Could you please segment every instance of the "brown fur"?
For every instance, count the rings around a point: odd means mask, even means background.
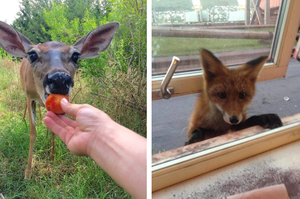
[[[201,52],[201,60],[204,73],[204,84],[203,93],[199,95],[195,108],[192,114],[188,131],[188,139],[190,139],[192,132],[196,129],[206,129],[208,133],[205,134],[204,139],[205,139],[226,133],[233,124],[230,124],[229,118],[232,116],[237,116],[239,120],[239,123],[245,121],[247,109],[255,93],[255,83],[258,75],[268,57],[261,57],[236,68],[229,68],[221,63],[212,53],[204,49]],[[226,99],[221,99],[219,96],[220,93],[226,93]],[[241,99],[240,95],[244,95],[241,93],[245,93],[245,98]],[[226,117],[227,121],[224,121]]]

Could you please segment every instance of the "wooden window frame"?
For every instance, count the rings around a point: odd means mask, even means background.
[[[198,152],[161,163],[152,166],[152,192],[156,191],[191,178],[201,175],[208,172],[225,166],[247,158],[267,151],[300,139],[300,120],[279,128],[254,135],[238,140]],[[264,67],[261,72],[258,81],[262,81],[285,77],[286,73],[300,21],[300,13],[298,8],[300,7],[300,1],[295,0],[285,1],[285,7],[283,10],[283,21],[281,25],[278,41],[274,54],[275,55],[274,64],[269,64]],[[172,97],[194,93],[201,92],[202,88],[203,80],[201,72],[194,74],[181,74],[174,76],[168,87],[173,87],[174,91]],[[152,77],[152,100],[159,99],[156,92],[160,85],[162,77]]]
[[[279,37],[279,45],[276,46],[275,51],[271,52],[275,57],[274,63],[270,64],[266,64],[263,68],[258,78],[258,81],[263,81],[281,78],[285,77],[285,76],[290,58],[291,50],[295,40],[296,32],[299,26],[299,21],[298,23],[297,17],[299,17],[299,13],[295,13],[295,6],[299,4],[295,0],[291,0],[285,5],[288,6],[288,12],[284,12],[282,17],[283,21],[282,23],[285,28],[280,28]],[[203,83],[202,70],[194,72],[184,72],[174,75],[168,87],[172,87],[174,92],[172,95],[172,97],[190,94],[195,93],[202,92]],[[160,85],[164,75],[158,75],[152,77],[152,100],[161,99],[161,95],[160,97],[159,94]]]

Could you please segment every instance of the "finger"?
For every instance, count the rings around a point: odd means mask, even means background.
[[[52,112],[53,111],[49,111],[46,113],[46,117],[47,116],[51,118],[58,123],[60,123],[58,124],[64,127],[67,126],[72,126],[70,127],[76,128],[77,126],[77,122],[63,115],[57,115]]]
[[[43,121],[44,121],[45,125],[55,134],[65,143],[69,143],[68,142],[72,136],[70,136],[74,134],[70,133],[66,128],[64,128],[57,124],[57,122],[50,117],[48,116],[46,116]]]
[[[48,111],[46,114],[46,116],[51,118],[55,123],[63,128],[67,128],[65,127],[69,126],[68,123],[67,123],[63,120],[61,118],[62,116],[57,115],[51,111]]]
[[[61,115],[57,116],[64,122],[68,125],[74,128],[74,129],[78,126],[76,121],[73,120],[65,116]]]
[[[72,117],[76,117],[77,113],[81,106],[82,105],[73,104],[69,103],[65,98],[63,98],[60,103],[62,108],[64,112]]]
[[[62,120],[57,115],[50,111],[48,111],[45,118],[44,117],[44,122],[49,129],[54,133],[68,145],[69,140],[70,140],[75,133],[77,128],[77,124],[74,129],[72,126],[70,126]],[[69,119],[68,117],[67,119]]]

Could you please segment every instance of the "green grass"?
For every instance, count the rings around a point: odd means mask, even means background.
[[[200,38],[196,38],[174,37],[152,37],[152,56],[155,57],[173,56],[194,55],[199,55],[199,49],[204,48],[208,49],[213,52],[219,52],[237,50],[255,49],[260,48],[267,48],[271,46],[271,44],[263,44],[258,41],[260,40],[250,39],[222,39]]]
[[[56,138],[56,152],[54,161],[50,161],[51,135],[42,121],[46,111],[44,108],[41,108],[42,114],[42,118],[37,114],[37,137],[34,148],[33,165],[33,175],[31,179],[27,180],[24,179],[24,174],[27,162],[29,146],[29,121],[27,116],[25,121],[22,120],[25,103],[25,96],[22,92],[19,80],[19,64],[6,59],[0,60],[0,192],[7,198],[130,198],[132,197],[119,186],[91,159],[87,157],[78,157],[69,152],[64,143],[58,138]],[[117,98],[108,101],[97,95],[91,94],[91,91],[98,93],[104,92],[113,97],[115,88],[112,85],[110,91],[104,91],[95,81],[79,72],[75,80],[75,88],[73,89],[71,98],[74,103],[89,103],[105,111],[115,120],[123,125],[136,131],[146,137],[146,112],[126,105]],[[123,78],[124,83],[134,81],[134,79]],[[128,77],[130,75],[126,74],[122,76]],[[144,87],[142,93],[146,93]],[[112,81],[119,78],[112,78]],[[143,102],[147,99],[140,99]],[[126,95],[123,96],[127,101]]]

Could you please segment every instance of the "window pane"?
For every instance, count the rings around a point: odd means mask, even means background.
[[[275,28],[281,4],[281,0],[270,0],[267,6],[265,0],[261,0],[258,5],[254,5],[251,1],[210,1],[216,3],[206,9],[203,3],[208,2],[201,0],[202,6],[198,11],[194,11],[195,6],[191,8],[191,11],[182,10],[174,11],[165,11],[163,5],[175,5],[167,8],[172,9],[181,9],[182,6],[175,7],[177,0],[172,3],[165,1],[161,1],[153,0],[153,38],[152,40],[153,66],[152,74],[156,75],[165,73],[170,65],[173,56],[178,56],[181,60],[177,68],[177,72],[189,71],[194,74],[194,71],[201,69],[199,62],[199,48],[205,48],[211,51],[224,63],[228,65],[235,65],[242,64],[263,55],[270,55],[272,47],[276,47],[277,43],[272,44],[275,33]],[[153,101],[152,106],[153,110],[162,113],[153,115],[152,136],[153,146],[153,154],[183,146],[186,139],[186,135],[189,117],[194,108],[196,98],[196,94],[194,97],[188,96],[184,96],[163,100]],[[205,8],[209,13],[218,8],[222,8],[222,12],[216,18],[211,14],[206,18],[197,13],[202,13]],[[188,23],[185,21],[190,19],[187,12],[196,12],[198,21]],[[180,15],[184,17],[177,21],[166,20],[168,16]],[[184,102],[186,106],[178,106],[177,100]],[[249,12],[249,20],[245,20],[247,8]],[[178,114],[175,114],[169,110],[174,109],[178,110]],[[284,27],[282,21],[278,26],[278,28]],[[262,16],[262,21],[257,17],[258,13]],[[220,2],[227,2],[228,5],[221,5]],[[234,15],[234,13],[243,13],[243,15]],[[265,17],[265,13],[269,13],[269,17]],[[246,7],[247,2],[251,5]],[[188,116],[182,118],[182,115]],[[239,21],[238,19],[244,19]]]
[[[179,57],[181,61],[177,68],[176,72],[188,71],[201,69],[199,63],[199,49],[205,48],[213,52],[224,64],[231,65],[241,64],[257,57],[270,54],[277,18],[281,0],[253,0],[229,0],[225,1],[211,0],[192,0],[188,1],[178,0],[152,0],[152,36],[153,34],[152,43],[152,75],[162,74],[166,72],[171,62],[173,56]]]

